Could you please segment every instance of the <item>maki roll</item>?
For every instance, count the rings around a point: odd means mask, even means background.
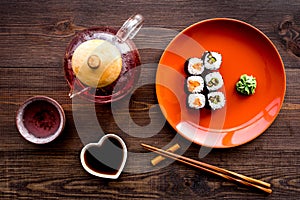
[[[225,98],[223,93],[221,92],[211,92],[210,94],[209,92],[207,99],[208,97],[208,103],[211,109],[215,110],[223,108],[225,105]]]
[[[186,87],[188,92],[193,93],[199,93],[203,90],[204,86],[204,81],[202,77],[200,76],[189,76],[186,81]]]
[[[214,72],[207,74],[205,77],[205,82],[208,90],[210,91],[214,91],[220,89],[224,84],[223,79],[220,73],[218,72]]]
[[[203,60],[199,58],[193,57],[194,58],[190,58],[186,61],[185,65],[186,69],[186,73],[192,75],[198,75],[202,74],[202,73],[204,70]]]
[[[205,96],[202,94],[189,94],[187,100],[188,106],[189,108],[198,109],[203,108],[205,105]]]
[[[206,69],[211,70],[215,70],[219,69],[222,62],[222,58],[221,54],[220,54],[216,52],[210,52],[208,51],[204,53],[204,59],[203,57],[204,63],[204,65]]]

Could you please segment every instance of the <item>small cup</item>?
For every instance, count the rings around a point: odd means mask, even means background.
[[[118,136],[114,134],[107,134],[100,139],[98,143],[90,143],[83,147],[81,151],[80,157],[81,163],[84,169],[89,173],[95,176],[103,178],[117,179],[121,173],[125,165],[127,158],[127,149],[126,145],[122,139]]]
[[[18,130],[23,137],[27,140],[33,143],[38,144],[43,144],[51,142],[59,136],[63,130],[65,125],[65,114],[63,109],[59,103],[53,99],[45,96],[36,96],[26,100],[21,106],[17,112],[16,123]]]

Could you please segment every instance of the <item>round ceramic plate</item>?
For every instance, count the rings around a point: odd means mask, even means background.
[[[275,119],[281,108],[285,93],[286,81],[285,76],[284,65],[278,52],[270,40],[258,29],[244,22],[232,19],[219,18],[202,21],[190,26],[177,35],[167,47],[162,56],[157,70],[156,79],[156,92],[159,104],[164,115],[169,123],[176,131],[189,140],[200,145],[217,148],[225,148],[237,146],[243,144],[252,140],[264,132],[271,124]],[[204,51],[214,51],[219,52],[222,56],[222,63],[219,70],[224,80],[224,86],[221,90],[224,92],[226,99],[225,107],[219,110],[213,111],[206,108],[200,110],[192,110],[186,106],[186,101],[187,95],[184,89],[186,74],[184,70],[184,64],[187,59],[191,57],[201,57]],[[254,75],[257,81],[257,86],[255,94],[250,96],[245,96],[238,93],[235,88],[236,83],[242,74]]]

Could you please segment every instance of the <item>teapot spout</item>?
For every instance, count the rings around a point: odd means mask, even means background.
[[[79,95],[84,92],[90,89],[90,87],[86,87],[81,90],[79,91],[74,90],[74,88],[71,88],[70,92],[69,93],[69,98],[71,99],[78,95]]]

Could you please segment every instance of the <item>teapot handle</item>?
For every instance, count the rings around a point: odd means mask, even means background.
[[[122,25],[122,26],[118,31],[116,35],[117,38],[119,42],[123,43],[124,42],[128,39],[132,39],[137,33],[141,28],[143,24],[144,20],[144,18],[141,14],[137,14],[132,16]]]

